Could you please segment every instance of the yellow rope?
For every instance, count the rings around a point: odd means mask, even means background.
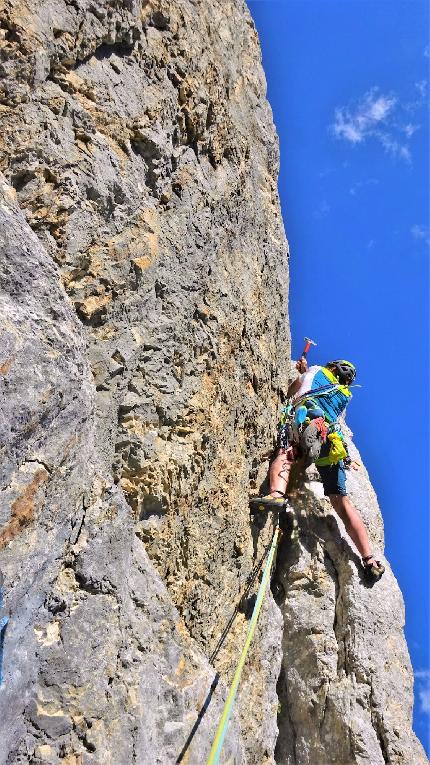
[[[280,530],[278,525],[275,530],[270,550],[268,556],[261,583],[258,592],[246,639],[239,661],[224,707],[207,762],[207,765],[218,765],[223,744],[241,676],[242,671],[246,660],[248,651],[253,637],[264,596],[268,585],[272,565],[279,536]]]

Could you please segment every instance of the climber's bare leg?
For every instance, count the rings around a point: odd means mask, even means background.
[[[370,555],[371,551],[367,531],[361,518],[348,496],[337,495],[331,494],[329,498],[333,507],[343,522],[347,532],[355,544],[362,557]],[[370,562],[374,560],[373,557]]]
[[[286,449],[280,448],[270,467],[269,474],[270,493],[277,495],[285,495],[288,483],[291,467],[295,460],[292,447]]]

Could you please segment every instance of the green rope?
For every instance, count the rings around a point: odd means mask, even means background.
[[[220,756],[233,707],[241,675],[255,630],[264,597],[269,581],[271,569],[280,532],[279,525],[275,530],[270,550],[267,559],[257,597],[248,629],[246,640],[239,661],[224,707],[207,762],[207,765],[218,765]]]

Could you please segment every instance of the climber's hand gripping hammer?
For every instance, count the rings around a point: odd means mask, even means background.
[[[307,337],[304,338],[306,344],[305,345],[301,358],[305,358],[306,360],[307,354],[308,352],[311,346],[311,345],[316,346],[317,344],[311,339]]]
[[[305,346],[301,356],[299,360],[296,365],[296,367],[301,374],[307,371],[307,354],[309,350],[311,345],[317,346],[315,342],[309,338],[305,337]]]

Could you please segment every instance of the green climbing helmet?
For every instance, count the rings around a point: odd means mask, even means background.
[[[332,368],[337,375],[340,383],[344,385],[350,385],[356,377],[356,369],[354,365],[350,362],[346,360],[342,359],[343,360],[337,360],[331,361],[326,364],[326,367]]]

